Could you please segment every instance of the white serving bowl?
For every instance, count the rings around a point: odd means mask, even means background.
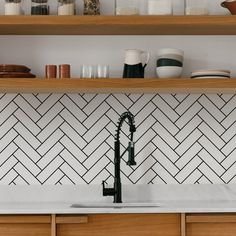
[[[171,66],[165,66],[161,67],[157,67],[156,69],[156,73],[159,78],[177,78],[181,77],[183,69],[183,67]]]

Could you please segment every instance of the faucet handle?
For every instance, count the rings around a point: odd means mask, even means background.
[[[136,128],[135,125],[130,125],[130,132],[136,132]]]
[[[116,192],[114,188],[106,188],[105,185],[106,182],[104,181],[102,181],[103,191],[103,196],[113,196],[117,193]]]
[[[134,143],[132,140],[130,143],[129,141],[128,152],[128,158],[127,165],[131,166],[136,165],[135,159],[134,155],[135,157],[134,152]]]
[[[104,188],[105,190],[105,187],[106,181],[102,181],[103,190]]]

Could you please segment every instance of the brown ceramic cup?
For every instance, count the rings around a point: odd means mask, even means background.
[[[70,78],[70,65],[68,64],[61,64],[63,65],[59,65],[59,78]]]
[[[48,78],[57,78],[57,66],[55,65],[46,65],[45,68],[45,77]]]

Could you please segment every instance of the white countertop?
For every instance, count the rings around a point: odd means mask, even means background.
[[[16,203],[12,204],[10,203],[0,204],[0,214],[102,214],[131,213],[129,214],[136,213],[221,213],[236,213],[236,201],[174,201],[176,202],[169,201],[164,202],[160,202],[160,207],[122,208],[72,208],[70,203],[61,202],[53,203],[55,202],[41,203]]]
[[[143,207],[121,208],[72,208],[71,205],[77,203],[88,204],[92,203],[101,204],[112,203],[112,197],[101,197],[101,186],[46,186],[16,186],[12,187],[8,186],[0,186],[0,214],[77,214],[128,213],[199,213],[232,212],[236,212],[236,185],[131,185],[123,187],[123,202],[130,203],[153,203],[158,204],[158,207]]]

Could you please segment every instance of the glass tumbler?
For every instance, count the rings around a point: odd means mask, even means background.
[[[148,0],[148,15],[173,15],[173,5],[172,0]]]
[[[4,4],[5,10],[5,15],[21,15],[22,13],[22,11],[21,0],[5,0],[5,6]]]
[[[140,13],[139,4],[139,0],[116,0],[115,5],[116,16],[117,15],[139,15]]]
[[[75,15],[76,13],[76,7],[75,0],[58,0],[58,15]]]
[[[49,9],[48,0],[31,0],[31,15],[49,15]]]
[[[209,15],[209,13],[208,0],[185,0],[185,14],[188,15]]]
[[[82,65],[80,69],[80,78],[94,78],[95,76],[95,69],[93,65]]]
[[[96,67],[96,71],[95,78],[109,78],[109,65],[97,65]]]

